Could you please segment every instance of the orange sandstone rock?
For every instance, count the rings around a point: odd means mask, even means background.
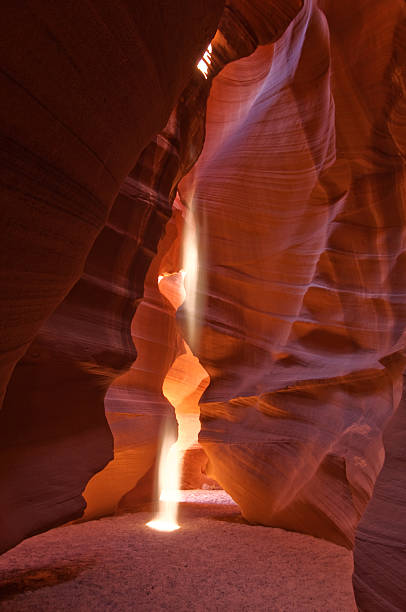
[[[227,66],[214,81],[208,104],[205,147],[197,164],[179,186],[182,199],[193,204],[201,231],[202,265],[206,301],[201,308],[201,344],[195,352],[212,381],[203,396],[201,443],[209,456],[210,473],[234,497],[247,520],[309,533],[351,547],[357,524],[370,498],[384,458],[381,433],[398,405],[404,363],[406,303],[403,294],[405,251],[404,215],[405,197],[404,132],[402,64],[404,3],[389,2],[383,15],[380,2],[362,4],[307,1],[277,43],[258,48],[252,55]]]

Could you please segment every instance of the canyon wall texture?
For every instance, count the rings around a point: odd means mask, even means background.
[[[214,33],[224,4],[219,0],[160,3],[97,0],[59,6],[40,1],[12,3],[2,13],[2,66],[1,137],[2,141],[1,286],[1,385],[0,402],[11,376],[1,416],[1,551],[29,535],[80,515],[85,507],[81,492],[89,478],[112,457],[112,438],[104,413],[104,395],[111,381],[129,367],[136,355],[130,332],[131,318],[143,292],[145,275],[171,209],[166,197],[159,201],[143,192],[142,185],[148,182],[158,155],[171,161],[167,143],[154,141],[146,150],[148,143],[165,125],[181,93],[196,70],[195,65]],[[177,163],[168,184],[156,187],[169,197],[177,172]],[[106,224],[113,201],[122,182],[130,174]],[[69,295],[50,319],[40,327],[71,289]],[[135,180],[129,171],[138,166]],[[165,180],[159,173],[155,181]]]
[[[405,466],[406,457],[406,392],[397,410],[384,431],[385,463],[375,485],[373,497],[362,518],[357,529],[354,553],[354,573],[353,582],[356,599],[359,609],[363,612],[398,612],[405,609],[406,601],[406,583],[405,579],[406,557],[406,474]]]
[[[105,398],[106,415],[114,438],[114,459],[90,481],[84,493],[87,504],[84,519],[93,518],[118,509],[136,509],[148,504],[155,498],[156,457],[159,449],[159,443],[165,428],[177,427],[172,406],[177,408],[178,418],[183,418],[183,440],[192,439],[198,400],[207,382],[207,375],[184,342],[175,320],[176,310],[180,305],[182,279],[177,274],[185,263],[182,242],[188,214],[179,198],[174,204],[173,215],[146,277],[144,295],[132,323],[132,338],[139,355],[129,371],[114,381]],[[158,137],[174,147],[175,153],[170,163],[160,154],[153,161],[146,155],[145,168],[150,168],[150,174],[137,166],[134,170],[134,176],[146,177],[142,199],[153,196],[170,208],[178,181],[196,160],[203,146],[205,134],[205,110],[212,79],[228,63],[236,58],[252,53],[260,38],[252,34],[251,27],[256,18],[243,3],[236,2],[226,6],[213,43],[215,47],[210,60],[210,77],[207,81],[198,70],[184,91],[167,125]],[[264,30],[260,34],[265,42],[273,40],[281,35],[300,8],[302,2],[290,1],[279,3],[283,10],[269,12],[268,2],[257,2],[252,5],[266,10],[268,19],[260,21]],[[201,449],[189,452],[189,461],[183,484],[189,487],[191,482],[214,484],[199,471],[206,461]],[[159,275],[165,275],[158,289]],[[162,187],[168,184],[172,188],[166,192]],[[164,394],[171,399],[171,407]]]
[[[83,515],[87,519],[146,504],[154,498],[155,461],[163,426],[177,428],[173,409],[180,380],[187,381],[194,393],[178,402],[185,415],[194,413],[202,390],[200,442],[209,458],[208,473],[234,497],[247,521],[302,531],[355,549],[354,586],[360,610],[402,610],[406,598],[402,585],[404,558],[404,402],[399,409],[405,362],[406,278],[405,199],[406,112],[405,101],[405,6],[403,1],[350,0],[237,0],[223,1],[170,2],[90,1],[56,10],[40,0],[15,4],[4,11],[1,134],[5,173],[2,216],[0,320],[2,324],[0,374],[4,404],[0,415],[1,551],[34,533]],[[194,215],[199,253],[197,290],[176,315],[186,215]],[[217,28],[204,78],[195,65]],[[192,306],[194,327],[186,316]]]
[[[405,360],[405,101],[405,3],[395,0],[382,6],[381,2],[307,2],[279,41],[259,48],[253,55],[227,66],[214,81],[208,105],[205,148],[193,172],[180,183],[181,200],[194,207],[201,233],[200,345],[194,350],[212,380],[202,399],[200,441],[208,455],[210,474],[234,497],[248,521],[302,531],[352,548],[357,525],[371,496],[384,461],[383,430],[399,404]],[[373,576],[379,565],[378,553],[369,569],[363,569],[363,561],[374,552],[370,541],[356,555],[356,587],[363,580],[371,591],[378,588]],[[385,512],[396,511],[396,493],[385,480],[394,459],[384,471],[376,494],[385,496]],[[399,571],[394,568],[392,588],[400,599]],[[404,527],[404,521],[393,526],[392,543]],[[379,517],[374,518],[374,534],[379,533]],[[385,576],[391,572],[388,552]],[[382,540],[388,529],[382,524]],[[396,550],[405,557],[401,545]]]
[[[79,278],[87,255],[98,233],[102,228],[120,185],[153,135],[163,128],[202,51],[215,30],[223,5],[222,0],[198,0],[192,3],[180,0],[168,3],[93,0],[60,6],[37,0],[10,3],[2,12],[1,62],[2,97],[0,121],[2,168],[1,317],[1,377],[0,402],[16,362],[24,354],[43,321],[49,316]]]

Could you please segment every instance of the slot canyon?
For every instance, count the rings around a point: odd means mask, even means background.
[[[0,136],[1,176],[0,253],[0,611],[189,611],[404,612],[406,608],[406,396],[403,392],[406,354],[406,5],[403,0],[13,0],[2,5]]]

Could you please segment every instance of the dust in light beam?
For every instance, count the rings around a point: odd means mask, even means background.
[[[178,443],[175,440],[175,435],[166,429],[164,432],[159,461],[158,483],[160,494],[159,501],[158,512],[155,518],[147,523],[147,526],[156,530],[168,532],[176,530],[180,527],[177,522],[177,516],[179,497],[181,463],[183,455]]]

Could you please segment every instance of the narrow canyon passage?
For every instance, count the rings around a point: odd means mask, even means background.
[[[225,609],[255,611],[297,611],[299,602],[301,612],[312,612],[316,609],[333,612],[356,611],[351,581],[353,566],[352,553],[336,545],[300,534],[250,525],[243,520],[238,506],[227,493],[201,471],[208,459],[198,442],[200,427],[199,399],[209,383],[208,375],[180,334],[176,343],[180,352],[165,375],[161,391],[174,409],[178,423],[178,460],[188,455],[175,497],[163,498],[172,508],[174,500],[178,506],[176,518],[180,528],[172,533],[173,525],[155,525],[153,530],[147,529],[154,517],[153,506],[146,512],[127,513],[97,520],[89,520],[92,504],[105,514],[112,499],[118,499],[119,492],[124,493],[133,475],[121,458],[122,451],[116,450],[114,461],[91,480],[84,494],[88,501],[87,521],[65,526],[31,538],[0,558],[0,610],[7,612],[25,611],[58,612],[98,610],[136,610],[148,612],[163,608],[181,612],[218,610],[219,600]],[[178,272],[164,273],[156,279],[159,291],[176,312],[186,298],[184,269]],[[164,419],[159,431],[163,450],[163,487],[171,479],[173,467],[168,461]],[[169,442],[177,436],[172,422],[169,426]],[[111,428],[117,433],[116,422],[110,417]],[[192,276],[191,266],[185,266]],[[119,480],[124,471],[124,481]],[[169,488],[169,496],[175,492]]]
[[[202,367],[186,342],[180,338],[181,353],[175,360],[165,377],[162,388],[163,394],[174,409],[178,428],[177,437],[173,428],[163,425],[160,437],[161,441],[157,456],[158,508],[155,518],[147,523],[149,527],[162,531],[171,531],[179,528],[177,520],[179,488],[187,488],[185,478],[181,475],[192,465],[195,469],[195,486],[201,485],[204,477],[197,458],[206,455],[198,442],[200,427],[200,419],[199,400],[209,381],[207,373]],[[182,305],[187,295],[185,284],[185,277],[197,274],[197,252],[196,245],[187,248],[188,240],[183,239],[183,247],[185,267],[178,272],[162,274],[158,278],[159,290],[168,300],[177,312]],[[196,261],[188,265],[185,259],[190,256],[191,249],[196,255]],[[192,280],[186,287],[196,283]]]
[[[401,0],[91,0],[74,2],[16,1],[2,10],[0,57],[0,436],[0,609],[12,612],[134,610],[352,612],[401,612],[406,611],[406,292],[406,3]]]

